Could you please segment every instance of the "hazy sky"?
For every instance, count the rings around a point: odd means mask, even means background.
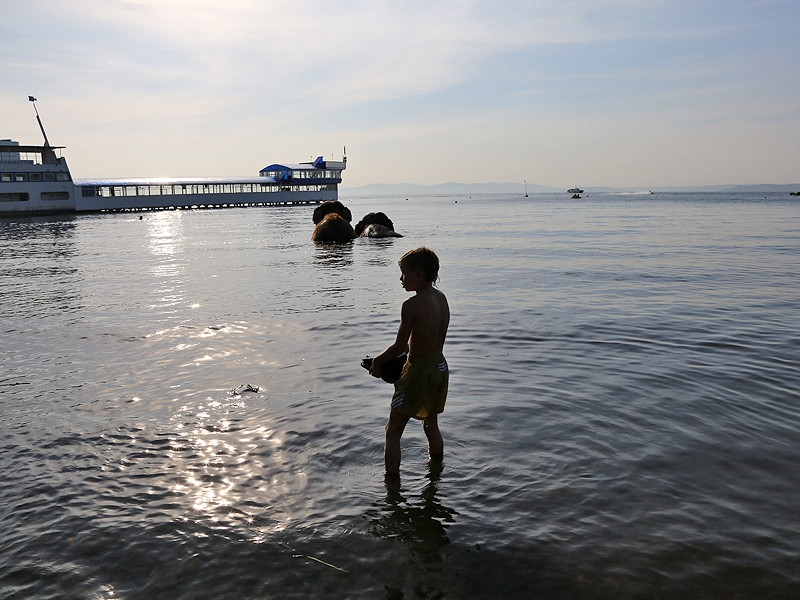
[[[64,145],[74,177],[195,176],[252,175],[268,163],[304,161],[322,154],[339,159],[346,144],[349,159],[344,186],[373,183],[527,182],[558,186],[657,186],[732,183],[792,183],[800,181],[800,4],[796,1],[613,0],[340,2],[248,0],[0,0],[0,137],[38,144],[41,139],[27,95],[35,95],[52,144]]]

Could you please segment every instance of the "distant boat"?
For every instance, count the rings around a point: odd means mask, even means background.
[[[526,182],[524,182],[525,188],[525,195],[526,199],[528,197],[527,186]]]
[[[580,194],[576,193],[574,194],[573,194],[571,198],[574,199],[579,199],[581,198]]]
[[[579,194],[584,193],[584,190],[580,189],[577,186],[573,188],[567,190],[567,193],[575,194]]]

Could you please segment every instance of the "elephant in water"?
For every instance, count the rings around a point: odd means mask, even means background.
[[[382,212],[368,214],[353,228],[350,224],[352,217],[351,211],[337,200],[324,202],[314,210],[313,219],[315,226],[312,236],[312,241],[330,243],[351,241],[356,237],[382,238],[403,236],[395,232],[392,221]]]
[[[403,237],[402,235],[395,232],[392,221],[382,212],[376,213],[369,213],[356,225],[354,231],[356,236],[361,237],[379,238],[392,237]]]
[[[313,215],[313,220],[315,227],[312,236],[312,240],[316,242],[346,242],[354,239],[356,235],[353,228],[350,223],[352,219],[352,215],[349,209],[337,200],[324,202],[315,209]]]

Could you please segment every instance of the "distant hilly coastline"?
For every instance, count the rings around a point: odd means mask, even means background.
[[[800,183],[796,184],[771,184],[749,185],[737,185],[725,191],[742,192],[800,192]]]
[[[409,183],[383,184],[372,184],[355,187],[340,187],[342,194],[353,196],[467,194],[524,194],[526,184],[509,182],[499,183],[463,183],[449,182],[440,184],[428,185]],[[726,192],[741,193],[800,192],[800,183],[794,184],[720,185],[659,187],[645,188],[618,188],[598,186],[581,187],[587,193],[630,193],[647,191],[660,192]],[[538,184],[527,183],[528,193],[566,193],[566,188],[562,189]]]

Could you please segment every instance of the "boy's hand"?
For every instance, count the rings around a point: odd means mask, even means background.
[[[376,378],[380,378],[380,370],[384,361],[376,361],[374,357],[369,371],[370,375]]]

